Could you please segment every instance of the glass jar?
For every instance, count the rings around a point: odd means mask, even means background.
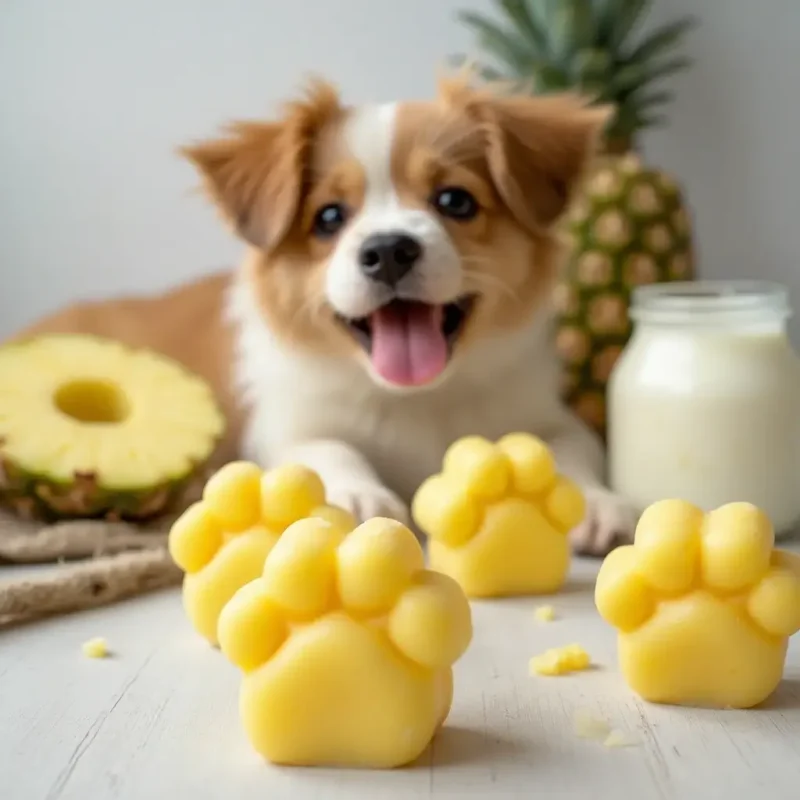
[[[609,381],[609,473],[611,487],[641,510],[659,499],[681,498],[708,510],[731,501],[749,501],[769,514],[779,536],[792,530],[800,520],[800,363],[789,342],[785,329],[791,311],[785,287],[757,281],[702,281],[640,287],[633,292],[631,311],[635,329]]]

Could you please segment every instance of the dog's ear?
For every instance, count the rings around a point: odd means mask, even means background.
[[[282,239],[288,231],[297,211],[300,193],[300,176],[302,172],[302,154],[291,143],[282,123],[267,124],[243,122],[230,124],[226,136],[182,148],[181,153],[197,167],[203,177],[207,191],[226,219],[240,236],[254,246],[268,248]]]
[[[203,177],[206,188],[225,218],[242,238],[254,246],[264,249],[272,248],[284,238],[290,229],[301,205],[305,172],[313,139],[320,127],[339,110],[338,96],[332,87],[323,83],[314,83],[303,100],[288,105],[283,119],[276,122],[237,122],[230,125],[223,137],[180,148],[180,153],[196,166]]]
[[[540,96],[516,93],[500,83],[477,89],[472,86],[473,72],[469,68],[454,77],[444,77],[440,82],[440,95],[446,104],[469,115],[482,130],[489,171],[502,199],[517,219],[530,230],[552,227],[565,210],[595,152],[602,132],[613,112],[610,106],[589,106],[585,99],[571,94]]]
[[[518,96],[492,98],[482,103],[480,109],[485,133],[487,160],[492,178],[503,200],[518,220],[529,229],[546,228],[556,223],[566,209],[596,151],[600,136],[612,113],[610,107],[590,107],[580,98],[570,95],[544,97]]]

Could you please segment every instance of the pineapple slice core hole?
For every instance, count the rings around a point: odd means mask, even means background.
[[[55,405],[64,414],[82,423],[100,423],[111,424],[124,422],[130,412],[129,403],[122,389],[112,382],[94,379],[71,380],[59,386],[54,396]]]

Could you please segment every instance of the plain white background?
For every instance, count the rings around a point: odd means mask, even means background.
[[[154,290],[236,263],[240,250],[195,191],[195,175],[174,153],[176,145],[213,132],[228,118],[267,115],[295,91],[306,74],[316,72],[336,81],[349,101],[425,98],[433,91],[435,70],[448,54],[470,48],[472,36],[453,19],[457,8],[489,8],[489,0],[136,0],[1,0],[0,5],[0,337],[71,300]],[[798,237],[800,226],[800,1],[786,0],[655,0],[652,22],[695,10],[703,24],[690,38],[690,53],[698,62],[693,71],[672,82],[677,95],[668,129],[649,134],[644,141],[646,159],[671,171],[684,184],[695,215],[702,274],[713,277],[760,276],[787,282],[800,309]],[[800,318],[792,323],[800,342]]]

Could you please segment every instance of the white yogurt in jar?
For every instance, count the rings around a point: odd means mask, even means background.
[[[694,282],[642,287],[634,292],[631,314],[635,324],[634,334],[616,366],[609,384],[609,475],[612,488],[641,510],[661,498],[682,498],[708,510],[728,502],[749,500],[769,514],[778,534],[790,531],[800,522],[800,363],[786,336],[786,322],[790,314],[787,293],[782,286],[757,282]]]

